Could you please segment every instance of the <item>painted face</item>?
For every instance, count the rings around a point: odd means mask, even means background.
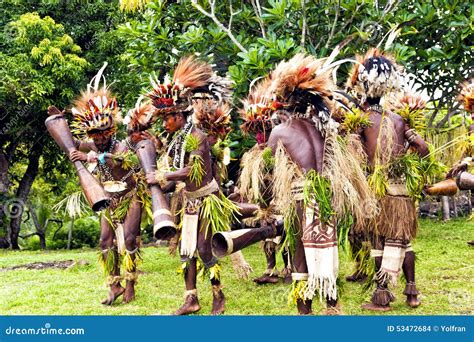
[[[110,145],[111,141],[111,137],[110,136],[106,136],[98,135],[93,138],[94,143],[97,148],[101,151],[103,151],[107,149]]]
[[[167,133],[173,133],[177,131],[183,127],[184,125],[184,120],[182,115],[176,114],[178,115],[168,115],[164,118],[163,122],[163,126]]]

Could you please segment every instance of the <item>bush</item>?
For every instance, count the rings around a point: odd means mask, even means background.
[[[99,242],[100,230],[99,220],[96,217],[92,216],[75,220],[72,233],[71,249],[89,247],[96,248]],[[52,231],[49,232],[52,234],[47,237],[47,249],[62,249],[67,247],[68,233],[70,225],[70,221],[64,223],[63,227],[53,236]]]
[[[93,247],[97,247],[99,242],[100,234],[100,227],[99,220],[95,217],[90,217],[79,219],[75,221],[72,233],[72,239],[71,248]],[[66,235],[66,242],[67,240],[67,233]]]

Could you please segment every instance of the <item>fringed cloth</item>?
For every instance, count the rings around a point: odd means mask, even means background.
[[[235,272],[236,273],[238,278],[243,279],[248,279],[250,273],[254,271],[253,270],[251,266],[245,259],[242,252],[238,251],[230,255],[231,262]]]
[[[203,187],[193,192],[185,191],[183,192],[185,200],[184,201],[184,211],[182,219],[181,240],[180,252],[181,256],[190,258],[194,256],[197,246],[198,233],[199,219],[199,215],[202,203],[202,198],[219,191],[219,187],[216,181],[213,179],[212,181]]]
[[[383,246],[376,246],[379,244],[374,242],[374,247],[384,249],[374,249],[370,252],[372,257],[382,257],[382,262],[381,269],[376,273],[375,277],[376,283],[385,285],[389,283],[393,286],[396,286],[405,255],[405,252],[411,250],[409,241],[415,238],[417,230],[417,212],[415,202],[409,196],[405,184],[397,183],[393,181],[389,181],[387,193],[379,202],[380,212],[376,219],[376,222],[372,233],[376,241],[384,241]]]
[[[214,178],[212,181],[203,187],[193,192],[184,191],[185,201],[182,221],[180,253],[182,257],[189,258],[193,257],[196,251],[199,222],[202,222],[200,229],[205,229],[205,236],[221,231],[228,230],[232,221],[237,221],[238,207],[221,193],[217,183]]]
[[[372,257],[382,257],[382,262],[381,267],[375,275],[376,284],[385,286],[386,285],[396,286],[402,267],[406,252],[412,251],[411,244],[407,241],[389,239],[385,239],[383,250],[378,249],[374,249],[370,252]]]
[[[319,296],[321,301],[326,298],[336,300],[337,298],[337,287],[336,283],[338,272],[338,254],[336,225],[335,220],[325,223],[319,221],[319,209],[317,203],[305,206],[305,215],[303,221],[303,233],[302,238],[308,271],[308,276],[307,287],[305,293],[305,299],[312,299],[316,291],[319,290]]]

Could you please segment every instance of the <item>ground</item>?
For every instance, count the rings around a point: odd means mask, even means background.
[[[97,263],[97,251],[90,249],[85,250],[36,252],[28,251],[0,251],[0,314],[5,315],[136,315],[171,314],[183,301],[184,283],[176,271],[180,265],[179,258],[169,256],[167,247],[149,247],[144,249],[144,262],[140,269],[145,273],[138,280],[136,301],[125,305],[120,298],[113,307],[105,307],[99,303],[106,296],[105,279]],[[421,293],[422,305],[416,309],[410,309],[404,304],[403,283],[399,284],[395,291],[397,299],[390,314],[411,315],[474,315],[474,247],[468,246],[467,241],[474,239],[474,221],[454,220],[446,224],[432,220],[422,220],[417,240],[413,243],[417,256],[417,285]],[[227,299],[226,315],[296,315],[296,307],[286,305],[289,286],[283,284],[258,286],[250,280],[244,281],[237,278],[227,257],[223,262],[222,278]],[[373,314],[360,309],[361,304],[370,298],[370,292],[363,293],[361,284],[344,283],[341,304],[344,314],[350,315]],[[262,251],[257,244],[244,250],[245,257],[255,270],[252,276],[257,277],[266,269]],[[202,308],[199,314],[209,314],[211,309],[211,288],[208,280],[199,280],[198,289]],[[5,269],[13,266],[37,262],[49,262],[53,265],[66,260],[78,261],[70,268],[22,269]],[[340,276],[345,276],[351,272],[353,266],[341,252]],[[316,301],[313,306],[316,315],[322,311],[323,305]]]

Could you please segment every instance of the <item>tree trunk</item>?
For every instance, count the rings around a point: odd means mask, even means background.
[[[67,249],[69,250],[71,249],[72,235],[73,228],[74,224],[74,217],[72,217],[71,220],[68,232]]]
[[[30,212],[33,222],[36,228],[36,236],[37,234],[40,240],[40,246],[42,250],[46,250],[46,239],[45,241],[46,228],[48,224],[48,220],[47,219],[43,227],[40,223],[38,217],[34,208],[31,202],[29,200],[28,202],[28,208]]]
[[[10,227],[11,237],[10,237],[12,249],[19,249],[18,240],[21,224],[22,214],[24,206],[35,178],[38,172],[39,163],[39,159],[41,155],[42,148],[37,143],[30,152],[28,165],[27,169],[20,182],[16,194],[16,203],[21,211],[19,214],[11,218]]]
[[[8,171],[9,163],[7,157],[2,149],[1,151],[0,149],[0,195],[5,194],[8,192],[9,183],[8,180]]]
[[[8,173],[9,163],[6,155],[3,150],[0,150],[0,222],[2,229],[6,226],[6,220],[5,213],[3,209],[6,202],[4,202],[7,197],[9,185]],[[6,238],[9,243],[9,232],[7,228],[7,234]]]
[[[8,190],[10,186],[10,181],[8,176],[8,172],[10,165],[10,161],[13,160],[13,156],[18,144],[17,140],[9,143],[8,147],[5,149],[0,149],[0,200],[2,201],[0,204],[0,223],[2,224],[2,228],[6,227],[6,239],[9,245],[11,243],[10,238],[11,234],[10,231],[10,227],[7,223],[7,214],[4,210],[4,206],[8,205],[6,201],[8,197]],[[0,138],[0,146],[4,146],[8,139],[6,135]]]
[[[441,196],[442,206],[442,214],[443,220],[444,222],[449,221],[450,217],[450,210],[449,201],[449,197],[445,196]]]

